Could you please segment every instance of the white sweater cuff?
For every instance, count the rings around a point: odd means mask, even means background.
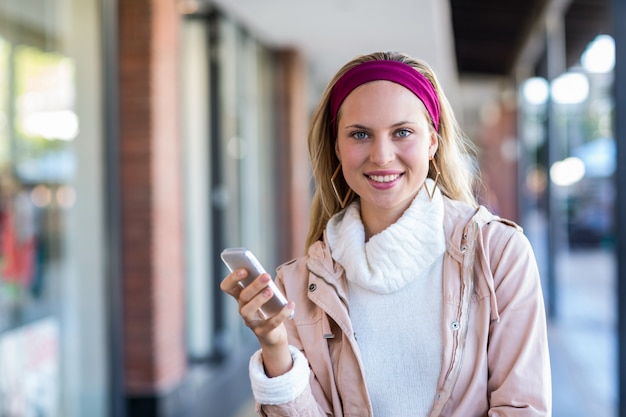
[[[250,360],[249,369],[252,391],[255,399],[259,404],[274,405],[283,404],[295,400],[299,395],[303,393],[309,383],[309,377],[310,371],[306,357],[296,347],[288,346],[293,360],[293,368],[284,374],[279,376],[270,378],[265,373],[260,349],[254,353]]]

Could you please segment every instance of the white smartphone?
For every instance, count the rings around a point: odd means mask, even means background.
[[[242,268],[247,270],[248,276],[237,283],[244,288],[260,275],[266,272],[262,265],[257,259],[253,253],[245,248],[227,248],[222,251],[221,258],[231,272]],[[261,314],[266,319],[273,316],[282,310],[283,307],[287,304],[287,300],[280,290],[271,279],[268,286],[272,291],[273,295],[271,299],[266,302],[260,309]]]

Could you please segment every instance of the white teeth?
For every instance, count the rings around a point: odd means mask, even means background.
[[[401,174],[394,174],[392,175],[383,175],[385,176],[379,175],[370,175],[369,178],[374,181],[382,183],[386,183],[391,182],[397,179],[400,175]]]

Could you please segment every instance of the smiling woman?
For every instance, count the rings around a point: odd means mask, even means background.
[[[253,392],[262,416],[306,415],[311,416],[483,416],[488,414],[542,416],[551,414],[551,385],[544,305],[536,262],[528,240],[514,223],[495,216],[475,203],[472,187],[475,179],[468,155],[470,148],[429,65],[399,53],[372,53],[349,62],[331,80],[314,115],[309,135],[309,147],[316,184],[308,240],[308,254],[279,267],[276,282],[289,301],[281,311],[269,318],[259,316],[259,309],[272,295],[267,274],[260,275],[242,290],[239,281],[248,278],[244,270],[235,271],[223,280],[220,288],[237,300],[243,321],[255,334],[262,348],[250,360],[250,374]]]

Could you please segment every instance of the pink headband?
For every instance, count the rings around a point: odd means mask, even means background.
[[[349,70],[337,81],[332,90],[330,101],[330,107],[332,120],[333,134],[337,132],[336,120],[340,106],[348,95],[359,86],[368,82],[379,80],[386,80],[399,84],[411,91],[422,101],[433,121],[434,127],[439,131],[439,124],[440,108],[438,98],[434,88],[428,79],[414,68],[409,65],[393,60],[378,60],[365,62]]]

